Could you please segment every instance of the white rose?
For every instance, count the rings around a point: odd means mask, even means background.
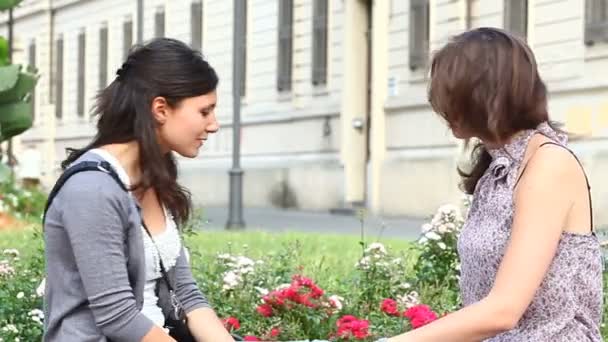
[[[24,293],[23,292],[19,292],[16,296],[17,299],[22,299],[24,297]]]
[[[336,295],[333,295],[328,298],[333,307],[335,307],[338,311],[342,310],[343,306],[342,302],[344,301],[344,298]]]
[[[437,240],[435,241],[441,240],[441,236],[438,234],[432,231],[427,233],[424,236],[430,240]]]
[[[368,253],[373,252],[383,254],[387,254],[387,252],[384,245],[383,244],[378,242],[373,242],[375,243],[370,244],[370,246],[364,251]]]
[[[423,234],[428,232],[432,230],[433,229],[433,225],[429,223],[426,223],[422,225],[422,229],[421,230]]]

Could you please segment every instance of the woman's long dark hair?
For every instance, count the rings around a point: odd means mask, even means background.
[[[434,55],[431,65],[431,79],[428,96],[433,109],[447,121],[450,126],[462,128],[485,141],[502,144],[519,131],[536,128],[540,123],[549,121],[547,106],[547,89],[539,75],[536,60],[531,50],[524,41],[503,30],[494,28],[478,28],[453,37],[450,42]],[[478,181],[490,165],[492,159],[483,143],[478,143],[472,151],[472,167],[470,171],[458,170],[463,180],[462,184],[466,193],[473,194]]]
[[[69,155],[61,165],[64,170],[88,150],[108,144],[124,143],[134,141],[138,142],[140,168],[142,173],[140,182],[133,185],[133,189],[143,190],[151,188],[155,189],[160,202],[167,207],[176,220],[183,223],[188,219],[191,208],[191,197],[189,192],[177,182],[177,165],[172,153],[163,154],[158,142],[155,129],[157,124],[151,111],[152,100],[156,97],[164,97],[169,105],[173,107],[178,106],[183,99],[202,95],[212,92],[217,88],[218,78],[213,68],[204,60],[202,55],[178,40],[163,38],[157,38],[143,45],[134,46],[126,61],[118,71],[116,79],[98,94],[93,111],[98,117],[96,137],[83,149],[68,149]]]

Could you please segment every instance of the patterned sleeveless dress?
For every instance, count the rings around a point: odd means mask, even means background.
[[[553,262],[527,310],[514,329],[486,340],[492,342],[528,342],[532,341],[563,342],[603,341],[599,329],[602,315],[603,293],[602,282],[603,260],[599,241],[594,232],[585,235],[563,232]],[[499,149],[488,150],[493,159],[488,169],[478,182],[466,222],[462,229],[458,242],[458,250],[461,262],[460,290],[463,304],[470,305],[486,297],[492,287],[510,236],[514,213],[514,189],[528,143],[535,133],[540,133],[566,149],[567,137],[555,131],[545,122],[533,130],[527,130]]]

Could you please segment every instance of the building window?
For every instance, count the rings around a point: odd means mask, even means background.
[[[313,19],[312,64],[312,81],[313,85],[323,85],[327,83],[327,56],[328,34],[328,0],[313,0]]]
[[[293,30],[293,0],[281,0],[277,2],[279,6],[278,25],[278,60],[277,89],[280,91],[290,91],[292,86],[292,52]]]
[[[165,11],[163,6],[159,6],[156,10],[155,16],[154,19],[154,33],[155,37],[164,37],[165,35]]]
[[[99,89],[103,89],[106,87],[107,83],[108,56],[108,31],[107,24],[105,24],[100,28],[99,35],[99,86],[98,84]]]
[[[527,39],[528,6],[528,0],[505,0],[504,5],[504,26],[506,30],[524,39]]]
[[[587,45],[591,45],[602,42],[608,42],[608,0],[586,0],[585,17],[586,21],[585,26],[585,42]]]
[[[54,95],[55,111],[55,115],[57,119],[62,119],[63,115],[63,107],[62,109],[63,101],[63,54],[64,50],[63,37],[60,36],[55,43],[55,69],[54,78],[55,84],[54,88],[55,90]]]
[[[427,66],[429,55],[430,24],[429,15],[429,0],[410,0],[409,33],[409,66],[412,71],[422,69]]]
[[[133,44],[133,24],[132,19],[128,18],[123,24],[123,60],[126,60],[129,54],[130,49]]]
[[[203,9],[203,5],[201,1],[198,1],[191,3],[191,47],[196,50],[202,50],[202,31]]]
[[[29,45],[28,50],[28,62],[29,68],[33,71],[37,70],[36,69],[36,45],[35,40],[32,40]],[[36,107],[35,102],[36,98],[35,93],[36,95],[36,88],[34,88],[31,93],[31,101],[33,110],[32,113],[32,118],[34,119],[36,115],[35,114]]]
[[[240,95],[244,97],[246,90],[247,60],[247,0],[234,1],[235,8],[234,9],[234,28],[233,47],[235,50],[235,57],[238,53],[241,64],[240,84],[238,84],[240,91]]]
[[[85,107],[85,66],[86,60],[85,58],[86,38],[84,30],[78,34],[78,54],[77,81],[77,115],[80,117],[84,117]]]

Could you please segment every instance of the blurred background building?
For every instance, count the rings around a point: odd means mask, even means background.
[[[244,15],[235,19],[232,0],[25,0],[14,12],[14,62],[35,65],[41,75],[35,94],[35,125],[15,142],[16,156],[27,159],[28,174],[36,174],[35,165],[39,165],[43,183],[49,185],[56,177],[67,147],[82,147],[94,134],[94,120],[89,113],[97,91],[112,82],[132,44],[161,36],[177,38],[201,50],[220,75],[218,116],[222,127],[194,160],[180,160],[182,181],[191,189],[198,203],[224,207],[228,201],[228,174],[231,158],[233,20],[244,21],[246,28],[245,70],[242,79],[242,165],[245,171],[243,197],[245,207],[275,207],[325,211],[363,206],[380,215],[427,216],[441,204],[460,200],[456,165],[463,160],[461,142],[453,138],[441,120],[433,114],[427,102],[428,57],[451,36],[468,29],[483,26],[503,27],[525,38],[533,48],[550,91],[550,114],[570,131],[582,137],[572,144],[584,163],[591,180],[597,223],[608,224],[608,171],[608,0],[248,0]],[[0,33],[7,34],[8,15],[0,14]]]

